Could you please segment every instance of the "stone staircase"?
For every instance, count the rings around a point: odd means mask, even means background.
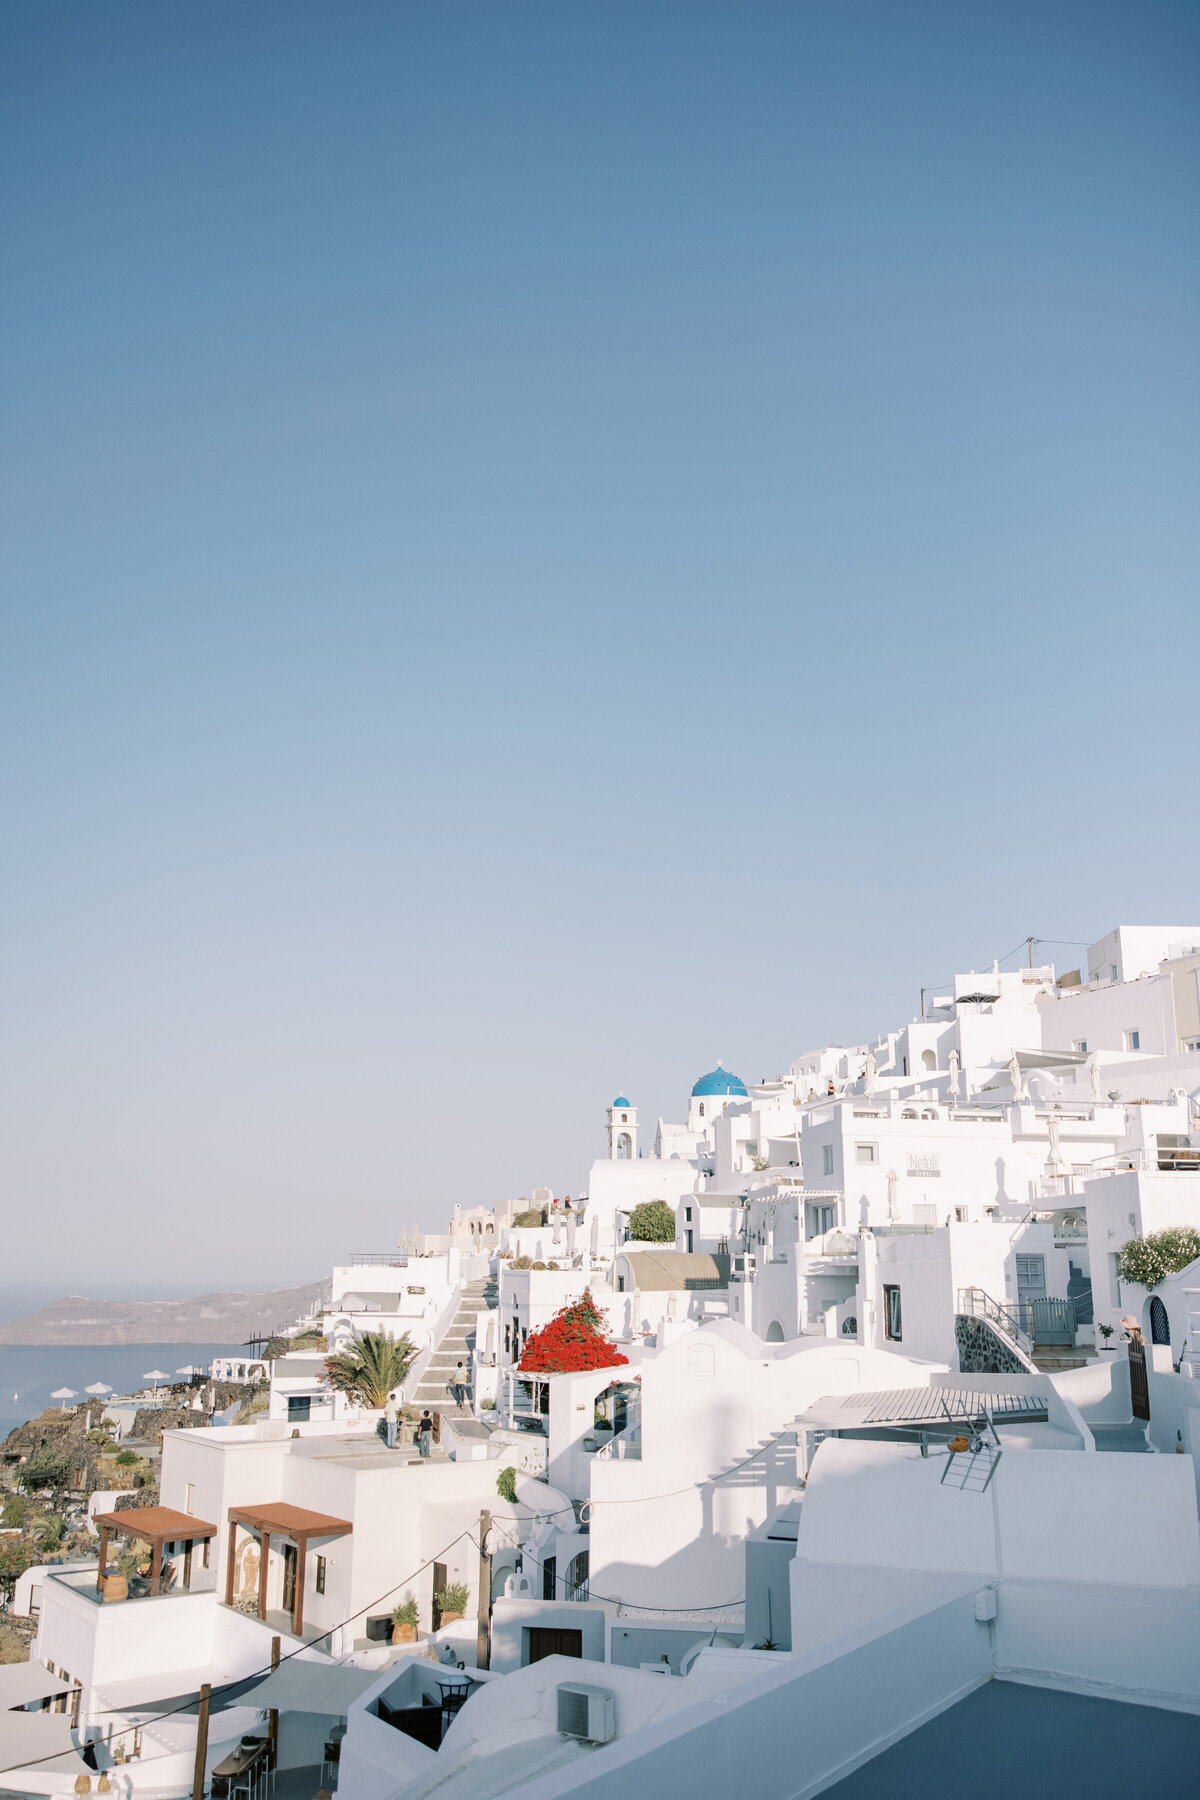
[[[1097,1359],[1096,1352],[1087,1346],[1073,1347],[1048,1344],[1035,1346],[1032,1358],[1035,1367],[1039,1372],[1050,1373],[1066,1372],[1085,1367]]]
[[[456,1314],[435,1348],[419,1386],[406,1397],[408,1407],[419,1411],[427,1409],[453,1410],[449,1388],[458,1363],[462,1361],[468,1394],[466,1405],[470,1405],[471,1359],[478,1316],[496,1302],[497,1291],[495,1283],[489,1275],[464,1287]]]

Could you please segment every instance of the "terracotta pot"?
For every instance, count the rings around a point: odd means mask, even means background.
[[[114,1602],[127,1600],[128,1594],[128,1583],[126,1577],[119,1573],[106,1575],[103,1590],[103,1602]]]
[[[441,1625],[444,1625],[461,1620],[464,1616],[461,1612],[455,1611],[442,1611],[439,1615]]]
[[[393,1644],[410,1644],[417,1641],[417,1626],[410,1624],[398,1624],[393,1627],[391,1640]]]

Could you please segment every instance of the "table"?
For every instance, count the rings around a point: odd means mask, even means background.
[[[442,1711],[447,1718],[452,1717],[460,1710],[469,1694],[472,1684],[471,1679],[462,1672],[448,1672],[444,1675],[439,1675],[436,1679],[442,1698]]]
[[[220,1800],[231,1793],[232,1787],[244,1776],[248,1777],[246,1785],[248,1793],[253,1793],[266,1778],[270,1743],[265,1739],[257,1741],[254,1747],[241,1745],[212,1768],[212,1800]]]

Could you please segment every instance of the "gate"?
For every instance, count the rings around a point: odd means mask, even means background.
[[[1033,1299],[1031,1303],[1032,1323],[1032,1335],[1036,1343],[1075,1345],[1076,1319],[1074,1303],[1069,1299],[1043,1297]]]
[[[1129,1361],[1132,1415],[1135,1420],[1150,1421],[1150,1412],[1144,1340],[1139,1332],[1133,1332],[1129,1347]]]

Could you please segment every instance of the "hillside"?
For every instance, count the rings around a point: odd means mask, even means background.
[[[104,1345],[148,1343],[202,1343],[240,1345],[254,1332],[267,1331],[304,1313],[326,1289],[326,1283],[317,1282],[303,1286],[256,1292],[219,1293],[183,1299],[145,1300],[104,1300],[69,1296],[25,1317],[0,1324],[0,1345]]]

